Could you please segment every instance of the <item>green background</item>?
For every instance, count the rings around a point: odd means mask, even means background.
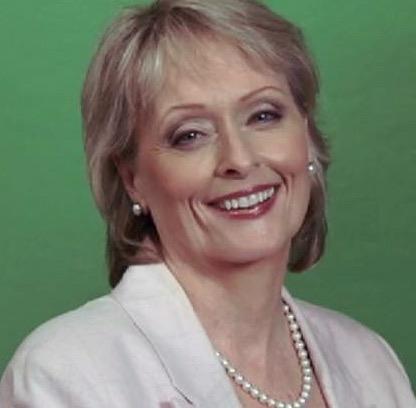
[[[416,385],[415,270],[414,265],[416,225],[415,209],[416,119],[415,107],[416,53],[416,2],[412,0],[335,1],[331,0],[282,0],[267,2],[275,9],[296,22],[303,28],[320,68],[322,85],[320,122],[332,145],[333,163],[330,173],[329,221],[330,233],[326,256],[321,264],[306,274],[290,277],[289,286],[296,295],[347,313],[379,332],[391,343],[406,367],[412,382]],[[0,124],[1,128],[0,143],[0,373],[5,366],[19,342],[38,324],[108,291],[104,259],[104,227],[96,211],[87,186],[81,139],[79,95],[84,73],[100,33],[118,10],[128,2],[119,0],[25,0],[14,2],[3,0],[0,15]]]

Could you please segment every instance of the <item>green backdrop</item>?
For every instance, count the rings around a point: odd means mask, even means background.
[[[275,0],[267,3],[303,27],[319,66],[322,79],[321,124],[331,142],[334,162],[330,173],[330,192],[329,207],[330,235],[326,257],[320,265],[308,273],[289,277],[289,285],[296,296],[346,312],[381,333],[394,347],[416,385],[415,271],[414,264],[416,226],[415,208],[416,120],[415,107],[416,85],[416,2],[412,0],[351,0],[347,2],[330,0]],[[108,291],[104,259],[104,227],[97,214],[87,186],[82,148],[79,108],[79,94],[85,70],[99,35],[114,14],[128,2],[119,0],[25,0],[14,2],[3,0],[0,15],[0,122],[1,126],[0,145],[0,373],[19,343],[37,324]]]

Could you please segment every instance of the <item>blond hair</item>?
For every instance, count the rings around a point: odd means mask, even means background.
[[[146,7],[137,6],[128,8],[113,22],[104,35],[87,73],[82,96],[82,107],[87,163],[92,191],[99,209],[107,225],[107,259],[110,271],[110,283],[114,287],[121,278],[127,266],[132,263],[156,262],[161,260],[158,235],[150,215],[134,216],[131,210],[131,202],[116,168],[115,159],[132,160],[137,152],[137,120],[152,108],[152,103],[159,90],[169,63],[181,63],[182,50],[198,47],[205,40],[225,41],[240,51],[252,62],[258,61],[285,75],[298,108],[308,121],[310,134],[316,159],[316,171],[314,175],[309,205],[302,227],[293,239],[288,268],[293,271],[302,271],[317,262],[323,253],[327,228],[325,213],[326,191],[326,171],[329,164],[329,156],[327,144],[316,124],[316,100],[319,89],[317,73],[300,31],[297,27],[255,0],[158,0]]]

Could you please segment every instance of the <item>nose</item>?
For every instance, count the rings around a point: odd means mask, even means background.
[[[222,132],[222,133],[218,147],[218,162],[215,175],[228,178],[239,179],[245,178],[253,169],[259,165],[258,158],[254,149],[248,140],[249,136],[243,132],[240,132],[236,129],[230,129],[230,128]]]

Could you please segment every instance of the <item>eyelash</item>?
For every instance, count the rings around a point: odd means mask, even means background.
[[[197,130],[188,130],[172,136],[171,141],[171,145],[174,147],[185,148],[190,145],[196,140],[200,138],[203,133]],[[267,109],[256,112],[248,118],[248,124],[252,124],[253,121],[255,121],[261,125],[276,121],[280,121],[284,115],[278,110]],[[260,119],[260,117],[267,115],[269,119]]]

